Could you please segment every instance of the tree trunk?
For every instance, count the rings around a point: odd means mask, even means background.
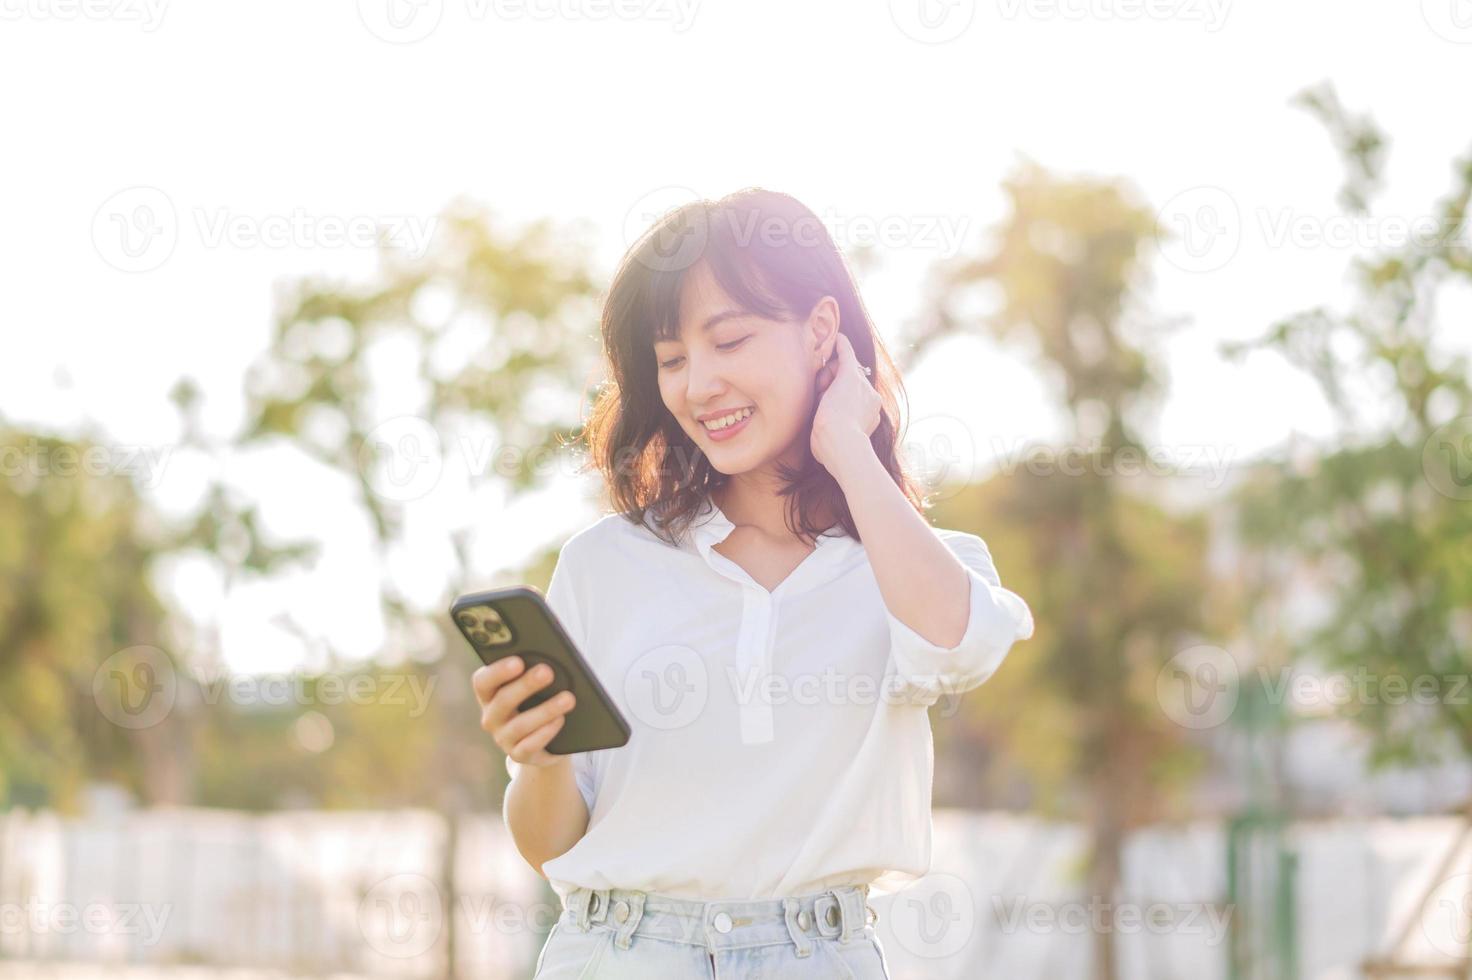
[[[1117,980],[1117,966],[1115,936],[1115,902],[1119,892],[1123,837],[1119,795],[1122,785],[1114,780],[1112,766],[1103,766],[1098,772],[1094,793],[1094,817],[1091,824],[1091,855],[1087,880],[1087,900],[1092,903],[1090,921],[1098,927],[1094,931],[1092,976],[1097,980]],[[1094,907],[1103,910],[1097,921],[1092,914]]]

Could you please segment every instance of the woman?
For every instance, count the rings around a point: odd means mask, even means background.
[[[504,816],[521,853],[552,885],[564,905],[538,960],[536,978],[888,977],[868,896],[889,893],[926,873],[930,862],[932,747],[927,705],[986,681],[1014,643],[1034,631],[1029,606],[1001,584],[982,538],[929,526],[919,491],[896,455],[899,380],[834,243],[815,214],[786,194],[752,189],[683,207],[660,220],[624,257],[603,307],[602,338],[611,373],[585,434],[616,511],[566,541],[548,587],[548,601],[630,721],[633,737],[620,748],[560,757],[544,750],[573,704],[570,692],[518,715],[514,707],[549,680],[515,662],[482,667],[474,676],[485,728],[506,753],[512,776]]]

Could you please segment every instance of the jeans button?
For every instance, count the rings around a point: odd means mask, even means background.
[[[811,918],[807,910],[801,910],[797,916],[797,922],[800,928],[805,930],[809,928]]]
[[[827,924],[833,927],[837,927],[840,923],[840,911],[838,905],[830,905],[827,910],[826,915]]]
[[[614,917],[617,922],[623,923],[628,919],[630,912],[628,904],[624,900],[620,900],[615,904],[614,913]]]
[[[732,927],[733,923],[731,916],[724,911],[717,913],[713,920],[714,929],[724,934],[729,933]]]
[[[600,900],[598,895],[595,891],[591,896],[589,904],[589,909],[590,913],[596,913],[600,906]]]

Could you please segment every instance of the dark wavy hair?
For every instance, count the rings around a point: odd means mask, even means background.
[[[671,545],[677,543],[712,490],[722,487],[730,478],[714,468],[665,406],[659,388],[654,342],[678,337],[680,300],[687,275],[704,261],[723,290],[745,310],[769,318],[804,319],[823,296],[834,296],[840,311],[840,331],[849,338],[859,362],[874,369],[870,380],[882,398],[881,419],[870,439],[877,455],[902,491],[922,515],[926,506],[922,489],[904,467],[897,452],[899,399],[905,398],[902,380],[860,297],[851,272],[824,225],[811,210],[789,195],[760,188],[744,188],[715,201],[701,200],[687,204],[662,217],[626,252],[610,285],[603,308],[600,331],[608,372],[583,435],[614,510],[635,524],[643,524]],[[860,537],[840,487],[804,441],[804,460],[797,470],[779,462],[783,496],[789,497],[788,527],[809,542],[826,530],[818,514],[835,512],[844,531],[858,541]]]

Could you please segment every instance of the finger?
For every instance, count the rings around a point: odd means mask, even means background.
[[[528,734],[549,721],[570,711],[574,702],[572,693],[565,691],[552,698],[532,708],[517,714],[504,723],[498,733],[498,740],[505,745],[513,745]]]
[[[864,366],[860,364],[855,351],[850,340],[846,335],[840,334],[840,347],[843,352],[843,358],[848,364],[852,365],[853,369],[860,374],[864,373]]]
[[[491,664],[482,666],[473,672],[472,677],[473,688],[480,706],[485,707],[493,697],[499,687],[519,674],[524,666],[520,658],[513,656],[500,659]]]
[[[551,682],[553,678],[550,668],[545,664],[539,664],[500,688],[487,706],[487,711],[494,711],[496,720],[504,720],[516,713],[516,706],[522,703],[526,698]]]
[[[532,755],[544,748],[562,727],[565,716],[559,716],[525,737],[515,745],[509,755],[516,761],[524,761]]]

